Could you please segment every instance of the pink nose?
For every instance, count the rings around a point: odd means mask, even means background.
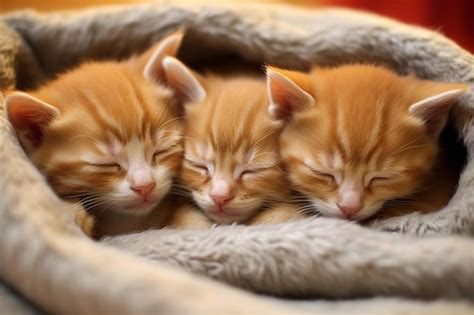
[[[132,186],[131,189],[132,190],[137,194],[145,198],[146,197],[151,193],[154,188],[155,188],[156,184],[155,182],[151,182],[149,183],[138,185]]]
[[[361,205],[355,206],[343,206],[339,204],[336,205],[339,207],[339,208],[347,218],[350,218],[357,213],[362,209],[362,207]]]
[[[234,197],[233,195],[217,195],[211,194],[210,196],[212,199],[215,205],[219,208],[221,208],[226,204],[231,201]]]

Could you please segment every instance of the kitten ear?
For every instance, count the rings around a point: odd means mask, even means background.
[[[424,121],[427,129],[427,133],[438,137],[441,132],[446,125],[451,107],[458,101],[458,99],[468,91],[468,85],[454,84],[446,86],[451,89],[447,90],[444,88],[445,91],[430,96],[422,100],[417,102],[409,107],[409,112],[416,117]]]
[[[313,106],[315,102],[313,97],[307,92],[304,90],[309,90],[310,86],[309,76],[300,72],[283,70],[272,67],[267,67],[267,83],[268,93],[270,100],[268,111],[271,117],[278,120],[286,120],[290,119],[294,111]]]
[[[163,67],[165,72],[166,80],[168,84],[175,92],[180,99],[184,102],[199,102],[203,101],[206,96],[206,92],[201,84],[188,68],[181,62],[175,58],[171,57],[166,57],[163,61]]]
[[[149,80],[154,81],[165,81],[165,72],[163,68],[163,61],[165,57],[170,56],[176,56],[181,43],[184,36],[184,31],[180,30],[166,37],[158,44],[150,58],[148,60],[144,68],[143,73],[144,77]]]
[[[60,115],[60,111],[51,105],[40,100],[26,93],[20,92],[15,92],[5,97],[5,107],[8,119],[18,134],[19,139],[22,144],[28,148],[37,148],[41,143],[44,132],[44,128]]]

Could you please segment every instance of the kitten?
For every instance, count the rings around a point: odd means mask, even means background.
[[[169,56],[164,61],[169,80],[176,90],[187,97],[188,101],[185,105],[184,160],[180,175],[181,182],[189,189],[194,200],[209,218],[218,223],[227,224],[238,222],[246,222],[252,224],[251,218],[264,208],[269,207],[265,214],[256,219],[255,223],[267,223],[283,221],[303,216],[290,200],[290,190],[287,185],[278,152],[278,139],[283,126],[282,122],[271,120],[267,112],[268,100],[264,79],[236,75],[227,77],[212,75],[200,76],[192,72],[179,61]],[[280,204],[272,211],[272,207],[282,202],[288,205],[284,210]]]
[[[267,80],[270,97],[269,111],[276,121],[285,121],[286,127],[281,136],[281,155],[287,167],[290,179],[295,189],[307,196],[309,202],[323,215],[358,220],[367,219],[381,210],[387,201],[391,201],[391,209],[400,214],[416,210],[427,212],[442,208],[449,200],[454,190],[455,181],[443,182],[439,170],[443,168],[439,163],[439,136],[446,124],[451,107],[467,90],[467,86],[462,84],[440,83],[418,79],[413,76],[403,77],[381,67],[366,65],[347,65],[331,69],[315,68],[308,74],[268,67]],[[393,202],[407,197],[412,203]]]
[[[25,151],[32,161],[45,176],[52,187],[64,199],[78,201],[88,210],[97,210],[98,215],[118,212],[133,216],[144,216],[150,213],[168,193],[182,160],[182,139],[181,102],[165,84],[166,80],[162,62],[165,56],[175,55],[182,38],[182,33],[174,33],[143,54],[121,62],[89,62],[61,75],[57,79],[30,93],[14,92],[6,96],[5,104],[8,118],[14,128]]]

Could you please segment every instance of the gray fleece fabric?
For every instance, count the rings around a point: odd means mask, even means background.
[[[0,288],[0,309],[19,314],[33,312],[26,300],[49,312],[79,314],[246,314],[473,314],[474,280],[474,164],[471,159],[474,149],[473,107],[474,94],[471,90],[453,111],[452,123],[466,147],[469,156],[456,193],[446,209],[426,215],[415,212],[407,216],[372,222],[367,226],[325,218],[314,218],[277,225],[216,227],[209,230],[176,231],[167,229],[108,238],[99,243],[86,238],[73,223],[72,210],[57,197],[24,154],[0,106],[0,280],[15,290]],[[383,64],[403,74],[414,73],[425,79],[474,84],[474,60],[472,55],[438,33],[360,12],[341,10],[314,10],[272,5],[219,5],[202,6],[146,4],[47,14],[21,12],[0,16],[0,89],[30,88],[85,59],[125,58],[182,26],[188,29],[181,54],[185,62],[195,63],[227,53],[233,53],[250,62],[267,63],[286,68],[308,69],[311,64],[332,65],[356,61]],[[306,299],[299,301],[263,297],[257,293]],[[28,299],[16,299],[16,291]]]

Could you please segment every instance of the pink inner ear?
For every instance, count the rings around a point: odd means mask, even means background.
[[[20,132],[22,136],[26,137],[34,146],[38,146],[42,140],[43,134],[42,128],[48,124],[54,119],[55,115],[50,109],[38,104],[26,102],[19,102],[12,104],[8,107],[8,112],[10,120],[16,129]]]
[[[180,99],[184,102],[201,102],[206,97],[206,93],[203,87],[189,69],[182,63],[178,60],[172,57],[166,57],[163,62],[164,67],[168,84],[172,87],[175,92]]]
[[[184,35],[182,31],[178,31],[163,39],[158,45],[154,52],[152,56],[148,61],[144,69],[144,76],[148,79],[154,81],[165,81],[165,74],[162,63],[163,59],[167,56],[176,56],[178,50],[181,44],[182,39]]]
[[[467,89],[454,89],[429,97],[410,106],[409,111],[417,117],[425,121],[426,129],[428,134],[439,135],[446,124],[450,110],[455,102],[459,99],[459,97],[466,93]]]
[[[277,106],[275,113],[275,118],[283,120],[290,118],[293,110],[294,104],[292,95],[288,91],[284,91],[285,87],[281,85],[282,86],[274,87],[272,92],[273,94],[273,100]]]
[[[430,111],[427,111],[424,118],[426,126],[426,132],[429,134],[436,134],[440,133],[446,123],[446,122],[449,112],[450,107],[446,108],[442,107],[436,107],[438,108],[434,108]]]
[[[267,73],[267,78],[268,90],[271,102],[270,112],[271,112],[275,119],[285,120],[290,119],[294,111],[314,104],[314,98],[291,80],[281,74],[270,70]]]

